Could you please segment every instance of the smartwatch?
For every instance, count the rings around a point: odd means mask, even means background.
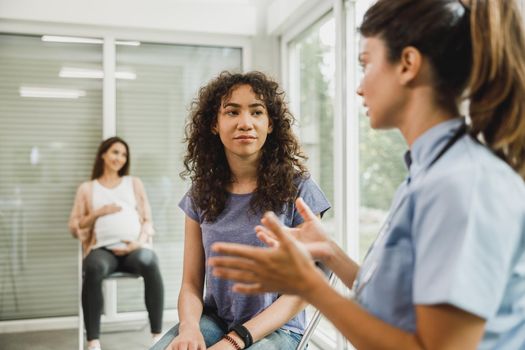
[[[244,348],[246,348],[250,347],[253,343],[253,339],[251,334],[247,328],[241,324],[238,324],[231,327],[230,331],[233,331],[243,340],[244,344]]]

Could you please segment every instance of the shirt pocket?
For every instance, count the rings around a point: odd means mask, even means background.
[[[414,331],[415,327],[415,321],[413,299],[412,295],[413,283],[413,270],[414,256],[411,242],[407,237],[394,242],[390,242],[388,246],[383,247],[381,253],[377,256],[376,269],[368,284],[363,289],[361,298],[364,306],[378,317],[387,322],[408,331]]]

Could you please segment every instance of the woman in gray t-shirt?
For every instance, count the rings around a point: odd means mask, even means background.
[[[192,179],[192,187],[179,203],[186,215],[183,278],[178,305],[180,323],[167,333],[153,349],[262,349],[295,349],[300,341],[305,325],[304,301],[296,297],[272,293],[249,296],[233,293],[231,282],[215,277],[205,263],[212,253],[210,247],[215,241],[232,242],[257,246],[265,245],[257,237],[255,230],[264,212],[270,210],[277,212],[286,224],[293,227],[301,225],[302,220],[293,203],[298,196],[302,197],[318,216],[331,207],[323,193],[310,177],[303,163],[305,157],[292,131],[293,116],[289,113],[278,84],[259,72],[236,74],[223,72],[200,91],[193,105],[190,122],[186,130],[188,148],[184,161],[186,171],[182,174]]]

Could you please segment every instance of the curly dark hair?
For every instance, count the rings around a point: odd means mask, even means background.
[[[190,178],[192,182],[191,196],[195,206],[202,210],[206,221],[213,222],[223,211],[229,196],[228,187],[233,182],[232,174],[227,161],[223,145],[218,135],[212,134],[212,129],[216,124],[221,103],[230,97],[234,89],[241,85],[249,85],[259,99],[264,102],[274,131],[269,134],[263,147],[257,174],[257,187],[251,200],[250,205],[253,213],[269,210],[281,213],[287,203],[292,203],[297,195],[298,179],[308,177],[308,171],[304,163],[307,158],[303,152],[292,130],[295,119],[289,111],[284,100],[284,93],[277,83],[261,72],[235,73],[224,71],[200,90],[196,99],[192,102],[190,118],[186,126],[186,135],[185,140],[188,144],[184,162],[185,170],[180,174],[183,179]]]

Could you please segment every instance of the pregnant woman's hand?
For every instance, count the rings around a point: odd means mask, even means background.
[[[98,217],[107,215],[115,213],[120,211],[121,209],[122,211],[122,207],[121,207],[115,203],[111,203],[113,204],[109,204],[105,205],[97,210]]]
[[[123,256],[128,254],[140,248],[141,244],[137,241],[133,241],[123,240],[123,241],[126,245],[126,247],[113,249],[112,250],[113,253],[118,256]]]

